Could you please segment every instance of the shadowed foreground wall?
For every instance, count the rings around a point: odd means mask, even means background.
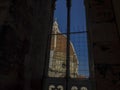
[[[90,47],[92,52],[92,60],[94,61],[95,75],[95,81],[96,90],[120,90],[120,22],[120,14],[119,10],[120,6],[119,7],[120,1],[116,0],[85,0],[86,11],[87,17],[87,23],[88,33],[91,45]]]
[[[24,90],[22,89],[29,90],[41,90],[42,79],[43,75],[43,71],[45,59],[47,41],[48,37],[48,33],[50,32],[52,24],[53,10],[52,1],[48,0],[0,0],[0,90]]]

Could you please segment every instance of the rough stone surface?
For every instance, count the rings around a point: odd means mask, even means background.
[[[52,1],[48,0],[0,0],[0,49],[0,90],[24,90],[22,89],[29,90],[40,90],[42,82],[43,73],[45,61],[48,58],[44,58],[46,57],[46,48],[48,36],[48,34],[51,30],[53,13]]]
[[[92,68],[94,66],[95,71],[92,70],[94,69],[90,70],[94,73],[95,72],[95,84],[96,90],[119,90],[120,88],[120,30],[119,26],[120,22],[119,17],[120,19],[120,14],[118,11],[118,10],[120,7],[118,4],[120,2],[116,0],[85,0],[86,9],[87,15],[87,22],[88,32],[90,43],[90,51],[92,51],[91,56],[91,61],[95,62],[93,63],[91,63]]]

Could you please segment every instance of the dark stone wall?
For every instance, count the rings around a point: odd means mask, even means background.
[[[93,71],[92,74],[94,71],[94,77],[96,90],[119,90],[120,88],[120,35],[119,30],[120,22],[119,20],[120,16],[118,11],[119,7],[119,4],[118,6],[119,1],[115,0],[85,0],[86,11],[87,15],[87,24],[89,39],[88,37],[90,44],[90,51],[92,52],[91,55],[91,61],[93,62],[95,62],[90,65],[95,68],[91,70]],[[118,3],[116,3],[117,1]]]
[[[47,58],[46,59],[46,54],[48,35],[51,29],[53,17],[53,5],[51,0],[0,0],[0,90],[24,90],[22,89],[29,90],[41,90],[41,88],[45,62]]]

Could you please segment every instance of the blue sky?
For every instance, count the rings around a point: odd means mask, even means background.
[[[78,29],[85,30],[86,29],[85,26],[86,28],[85,23],[86,23],[85,20],[85,14],[84,1],[82,0],[72,0],[71,15],[71,22],[72,20],[71,25],[71,31],[74,31]],[[66,11],[67,13],[66,6],[66,0],[57,0],[56,5],[56,10],[54,16],[56,19],[57,17],[57,22],[58,20],[60,30],[64,32],[66,31],[66,27],[65,29],[66,25],[66,16],[67,18]]]
[[[84,0],[72,0],[71,15],[71,32],[77,32],[86,31],[86,18],[85,13]],[[87,43],[87,38],[86,33],[81,33],[83,34],[72,34],[71,36],[71,40],[74,46],[75,50],[77,54],[77,56],[79,60],[80,65],[79,66],[79,70],[84,69],[88,69],[88,66],[81,66],[83,65],[87,65],[88,63],[88,55],[87,50],[88,52]],[[56,18],[59,25],[59,28],[61,32],[66,32],[66,22],[67,24],[66,19],[67,15],[66,0],[57,0],[56,5],[56,9],[55,11],[54,18]],[[89,73],[87,72],[78,72],[85,75],[89,75]]]

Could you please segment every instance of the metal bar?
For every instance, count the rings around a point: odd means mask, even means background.
[[[67,54],[66,59],[66,90],[69,90],[68,86],[69,88],[69,85],[68,84],[70,76],[70,18],[71,4],[71,0],[67,0],[66,2],[67,10],[67,40],[66,44],[67,42],[66,51],[66,56]]]
[[[78,32],[70,32],[69,34],[78,34],[87,33],[87,31],[82,31]],[[59,33],[55,34],[51,34],[54,35],[61,35],[66,34],[68,33]]]

